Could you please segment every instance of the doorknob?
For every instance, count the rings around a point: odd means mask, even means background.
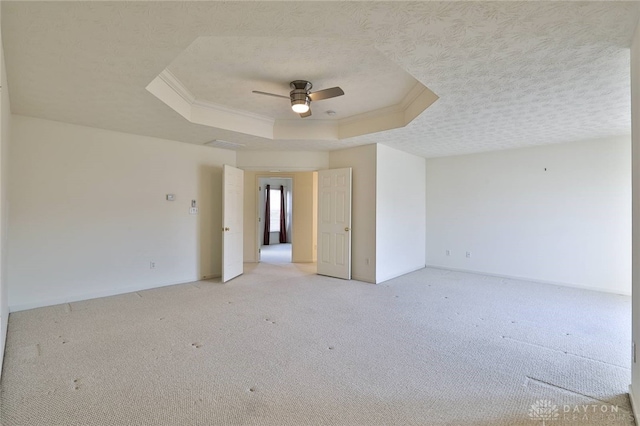
[[[345,231],[348,231],[346,232],[350,231],[350,228],[349,227],[345,227]]]

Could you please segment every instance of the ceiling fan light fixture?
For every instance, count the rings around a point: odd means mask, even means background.
[[[309,111],[310,107],[310,103],[308,98],[304,98],[306,99],[292,99],[291,102],[292,106],[291,106],[293,111],[300,114],[301,113],[305,113]]]

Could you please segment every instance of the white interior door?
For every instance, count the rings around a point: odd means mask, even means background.
[[[222,231],[223,235],[222,254],[222,281],[226,282],[242,274],[243,270],[243,202],[244,178],[243,171],[232,166],[224,165],[223,170],[223,198],[222,202],[223,210]]]
[[[351,279],[351,224],[352,172],[351,168],[318,171],[318,250],[317,273],[323,275],[346,279]]]

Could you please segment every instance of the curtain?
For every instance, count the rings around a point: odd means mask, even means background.
[[[280,204],[281,202],[280,209],[280,222],[279,243],[286,243],[287,241],[286,221],[285,198],[285,193],[284,188],[281,184],[280,188],[281,196]]]
[[[263,245],[269,245],[270,237],[270,185],[266,185],[266,202],[264,220],[264,226]]]

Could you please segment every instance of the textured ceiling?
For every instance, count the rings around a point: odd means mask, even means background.
[[[292,111],[288,100],[253,94],[252,89],[287,96],[290,91],[289,82],[302,79],[312,82],[314,91],[339,86],[346,92],[345,96],[311,103],[315,115],[308,119],[339,119],[399,104],[417,83],[413,77],[371,45],[367,46],[364,41],[326,37],[322,38],[298,37],[199,37],[169,65],[168,69],[197,99],[277,119],[299,119],[299,115]],[[329,117],[323,113],[329,110],[336,111],[335,116]]]
[[[629,44],[639,16],[639,2],[217,2],[2,2],[2,30],[13,113],[200,144],[216,138],[244,144],[243,149],[326,150],[377,142],[426,157],[459,154],[630,134]],[[276,91],[296,75],[313,80],[319,90],[326,85],[346,85],[355,74],[340,71],[340,56],[332,57],[332,46],[342,53],[360,47],[372,54],[357,56],[362,59],[361,76],[381,87],[376,68],[394,63],[441,97],[405,128],[337,141],[293,141],[269,140],[190,123],[144,89],[164,68],[176,66],[175,73],[189,75],[191,68],[180,69],[175,61],[200,38],[242,40],[242,61],[229,59],[232,49],[218,58],[206,58],[192,67],[214,65],[229,77],[215,83],[232,94],[238,81],[252,81],[250,90]],[[312,74],[307,61],[294,62],[262,53],[264,44],[281,53],[277,41],[290,49],[303,30],[306,40],[331,39],[325,43],[309,42],[323,53],[317,57],[305,50],[302,56],[328,72]],[[199,85],[217,97],[216,88],[196,79],[186,84]],[[263,109],[267,102],[280,109],[277,98],[260,100]],[[255,38],[266,38],[254,45]]]

